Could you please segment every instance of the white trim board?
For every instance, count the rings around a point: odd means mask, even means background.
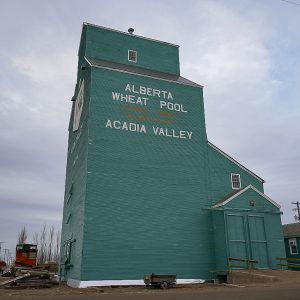
[[[71,278],[67,280],[67,285],[74,288],[82,288],[93,287],[100,286],[98,287],[105,286],[138,286],[145,285],[144,280],[140,279],[134,280],[98,280],[82,281]],[[176,280],[177,284],[190,284],[203,283],[206,281],[202,279],[178,279]]]
[[[207,140],[208,145],[222,155],[235,164],[248,173],[263,183],[265,183],[265,180],[264,180],[245,167],[234,159],[220,149],[216,146],[210,142],[208,141]]]
[[[252,185],[248,185],[248,186],[242,189],[237,193],[230,197],[226,200],[220,203],[213,205],[212,208],[217,208],[225,205],[249,189],[251,189],[258,193],[261,196],[278,208],[280,209],[281,207],[280,205],[270,198],[264,194]]]

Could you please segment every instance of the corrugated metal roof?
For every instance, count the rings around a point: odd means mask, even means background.
[[[180,84],[193,86],[198,87],[204,87],[183,77],[171,74],[155,71],[139,67],[128,65],[118,63],[114,62],[96,59],[95,58],[85,57],[86,60],[91,66],[101,68],[112,69],[118,71],[136,74],[138,75],[160,79],[173,82]]]
[[[300,237],[300,223],[293,223],[289,224],[283,225],[283,233],[284,237]]]

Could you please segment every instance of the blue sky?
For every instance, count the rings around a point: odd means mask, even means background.
[[[292,0],[299,6],[280,0],[226,0],[180,1],[176,0],[78,1],[33,1],[1,0],[0,32],[1,36],[0,59],[1,66],[0,81],[0,200],[2,211],[0,217],[0,240],[5,242],[4,247],[13,249],[20,229],[25,225],[29,233],[29,242],[34,232],[39,232],[43,224],[53,224],[60,229],[62,212],[67,145],[67,129],[76,77],[77,54],[83,21],[124,31],[133,26],[136,34],[180,45],[181,75],[204,86],[204,92],[207,130],[209,140],[265,180],[265,193],[283,207],[282,223],[294,222],[291,202],[299,200],[300,165],[300,0]]]

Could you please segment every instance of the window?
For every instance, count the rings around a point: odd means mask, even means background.
[[[294,255],[298,254],[297,242],[295,238],[291,239],[289,239],[289,242],[290,254]]]
[[[69,224],[72,216],[72,214],[70,213],[67,218],[66,223],[67,224]]]
[[[231,174],[231,177],[232,189],[240,189],[241,187],[240,174]]]
[[[73,193],[73,181],[69,190],[68,197],[66,203],[68,204],[72,197]]]
[[[71,262],[71,257],[72,243],[71,241],[67,241],[64,245],[65,259],[65,264],[70,264]]]
[[[73,240],[69,240],[65,241],[63,245],[64,249],[64,257],[65,261],[64,263],[66,266],[66,268],[69,268],[73,266],[71,263],[72,263],[72,258],[73,254],[72,253],[74,249],[75,244],[74,244],[76,241],[76,239],[71,239]]]
[[[132,50],[128,50],[128,61],[135,62],[137,62],[137,51]]]
[[[37,253],[35,252],[30,252],[28,258],[31,259],[36,259],[37,255]]]
[[[73,124],[73,132],[78,130],[83,107],[84,101],[84,80],[82,80],[80,84],[79,92],[78,93],[75,103],[74,115]]]

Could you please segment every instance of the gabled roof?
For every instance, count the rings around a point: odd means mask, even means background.
[[[183,77],[167,73],[160,72],[147,69],[130,65],[127,65],[119,63],[108,61],[93,58],[87,57],[85,57],[85,59],[89,65],[93,67],[113,70],[121,72],[129,73],[146,77],[156,78],[177,83],[180,84],[193,86],[198,87],[204,87],[187,79]]]
[[[300,223],[293,223],[289,224],[283,225],[283,233],[284,237],[296,237],[300,236]]]
[[[208,145],[222,155],[235,164],[248,173],[263,183],[266,181],[260,177],[241,164],[227,154],[219,148],[210,142],[208,140]]]
[[[225,205],[227,202],[224,204],[222,204],[230,198],[234,196],[242,190],[240,189],[237,190],[235,190],[224,197],[222,198],[213,205],[212,208],[217,208],[217,207]]]
[[[235,192],[231,193],[222,199],[220,200],[212,206],[210,207],[213,208],[217,208],[225,205],[243,193],[250,189],[254,190],[256,192],[261,196],[278,208],[280,209],[281,206],[263,193],[253,186],[252,185],[248,185],[248,186]]]

